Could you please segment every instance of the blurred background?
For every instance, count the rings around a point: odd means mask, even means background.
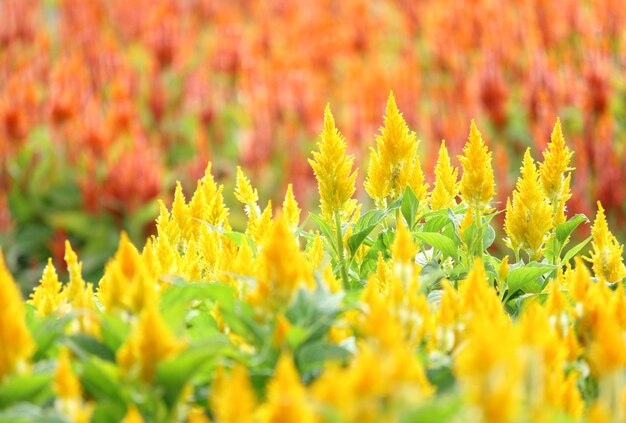
[[[575,151],[571,212],[595,213],[595,199],[602,200],[619,240],[624,241],[626,209],[626,19],[623,0],[470,0],[355,0],[306,2],[293,0],[1,0],[0,5],[0,241],[10,267],[26,289],[35,284],[49,255],[62,270],[63,242],[69,238],[83,261],[86,279],[97,282],[104,262],[116,248],[120,230],[125,230],[140,247],[157,213],[156,198],[171,200],[176,179],[190,194],[210,159],[218,181],[226,184],[226,201],[235,206],[232,192],[237,164],[241,164],[261,194],[262,202],[282,199],[287,182],[293,182],[297,199],[305,209],[315,209],[316,184],[306,160],[321,130],[324,105],[330,102],[335,118],[364,174],[369,149],[382,122],[387,95],[391,89],[411,129],[418,135],[423,166],[430,180],[440,140],[445,139],[453,155],[460,153],[473,117],[494,154],[500,209],[518,176],[523,151],[530,146],[535,159],[539,159],[558,115],[561,119],[566,140]],[[232,225],[243,224],[242,211],[231,208]]]

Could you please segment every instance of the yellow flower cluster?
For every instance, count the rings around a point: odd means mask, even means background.
[[[377,205],[362,214],[354,196],[356,173],[328,107],[321,140],[311,162],[318,180],[322,213],[313,227],[300,227],[300,208],[289,185],[280,211],[259,207],[259,194],[240,168],[234,193],[247,215],[246,228],[232,229],[222,189],[211,174],[211,165],[188,201],[179,183],[170,208],[161,203],[155,234],[138,249],[124,233],[96,288],[82,278],[82,264],[68,242],[66,248],[67,282],[62,282],[51,260],[26,304],[0,256],[0,402],[7,404],[21,392],[38,392],[38,396],[16,399],[73,421],[112,419],[118,421],[265,422],[471,421],[492,423],[605,421],[622,422],[626,416],[626,305],[622,247],[610,231],[601,204],[592,229],[590,260],[594,277],[577,252],[585,250],[585,241],[565,249],[580,218],[567,220],[565,202],[569,197],[569,153],[558,122],[539,169],[527,151],[512,201],[507,203],[504,230],[515,259],[491,255],[494,182],[490,153],[473,121],[458,172],[441,142],[432,192],[425,185],[415,141],[390,95],[383,127],[372,155],[365,188]],[[49,389],[17,391],[6,397],[5,384],[34,383],[49,382]],[[530,263],[518,255],[526,249]],[[404,197],[409,186],[415,196]]]

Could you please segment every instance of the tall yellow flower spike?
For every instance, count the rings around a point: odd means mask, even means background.
[[[250,381],[247,368],[242,365],[235,365],[228,376],[221,367],[217,369],[213,382],[209,402],[217,422],[230,423],[245,423],[253,420],[253,414],[256,407],[256,397]]]
[[[527,250],[531,259],[539,259],[542,252],[542,247],[547,233],[552,226],[550,208],[544,199],[537,171],[530,153],[530,149],[526,150],[520,177],[517,182],[516,189],[513,195],[513,203],[508,199],[507,204],[504,228],[509,238],[504,242],[517,253],[521,249]]]
[[[73,250],[68,240],[65,241],[65,254],[64,258],[67,265],[69,276],[69,283],[64,287],[63,292],[67,300],[71,303],[75,302],[76,297],[80,296],[84,290],[85,286],[85,282],[82,276],[82,262],[79,262],[76,254]]]
[[[495,194],[495,186],[493,170],[491,164],[492,155],[483,141],[481,135],[472,119],[470,130],[469,138],[463,149],[464,155],[458,157],[463,169],[460,185],[460,190],[462,199],[473,211],[479,215],[489,210],[490,203]]]
[[[49,259],[38,285],[31,294],[28,302],[36,308],[39,315],[43,317],[47,316],[57,311],[63,302],[64,297],[62,293],[63,286],[59,280],[54,266],[51,259]]]
[[[177,340],[167,327],[155,304],[146,306],[134,331],[120,348],[117,353],[117,361],[121,369],[132,374],[138,373],[142,380],[149,383],[153,380],[157,365],[162,361],[176,354],[184,347],[184,343]]]
[[[78,378],[71,368],[70,353],[65,347],[60,352],[54,379],[54,391],[58,397],[55,402],[55,406],[57,410],[74,423],[86,423],[90,421],[93,408],[92,404],[85,404],[82,397],[83,393],[81,385]]]
[[[551,141],[548,145],[547,149],[543,152],[544,162],[539,164],[539,172],[541,184],[545,197],[548,199],[554,208],[571,197],[569,193],[569,187],[565,190],[566,171],[572,170],[569,166],[570,161],[573,154],[565,144],[565,141],[562,133],[560,120],[558,117],[551,136]]]
[[[292,184],[288,184],[287,190],[285,196],[282,207],[283,207],[283,213],[291,229],[293,230],[299,225],[301,209],[300,209],[293,193],[293,188]]]
[[[25,309],[19,289],[8,270],[4,261],[4,256],[0,248],[0,310],[3,310],[0,314],[0,383],[8,376],[14,372],[24,370],[27,363],[35,348],[34,342],[25,322]]]
[[[260,214],[260,209],[258,205],[258,193],[256,189],[253,189],[249,179],[245,176],[240,166],[238,166],[237,169],[236,185],[235,190],[235,197],[245,206],[244,209],[246,214],[249,218],[256,217]]]
[[[385,110],[384,125],[376,137],[377,151],[371,149],[371,157],[368,172],[364,186],[370,197],[376,201],[377,206],[381,208],[386,206],[387,197],[391,195],[392,199],[397,198],[403,194],[406,187],[410,186],[418,199],[423,200],[426,196],[428,185],[426,184],[417,152],[418,143],[414,132],[410,131],[397,106],[392,92],[390,92]]]
[[[293,359],[290,355],[284,354],[279,359],[276,368],[275,373],[267,388],[267,402],[259,409],[259,421],[262,423],[311,423],[319,421],[314,410],[307,397],[307,393],[304,387],[300,381],[298,373],[293,363]]]
[[[321,141],[317,143],[319,151],[313,153],[313,159],[308,160],[315,174],[318,184],[322,213],[327,220],[332,222],[336,213],[347,214],[354,209],[355,201],[352,197],[355,191],[355,183],[357,171],[352,171],[354,155],[346,155],[347,146],[343,137],[337,129],[328,104],[325,109],[324,126],[321,136]]]
[[[591,262],[595,276],[607,282],[615,282],[620,280],[626,276],[626,268],[623,262],[623,245],[620,245],[614,235],[609,231],[603,207],[600,202],[597,202],[598,210],[591,232],[593,237],[592,248],[590,252],[590,257],[585,259]]]
[[[459,191],[458,174],[458,169],[451,165],[450,158],[444,141],[442,140],[435,169],[435,181],[433,190],[430,199],[430,206],[432,210],[436,210],[448,208],[452,208],[456,206],[456,197]]]

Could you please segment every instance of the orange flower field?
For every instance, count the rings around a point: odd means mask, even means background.
[[[626,267],[622,256],[626,229],[626,12],[620,1],[385,0],[332,2],[185,0],[4,0],[0,2],[0,422],[558,422],[626,422]]]

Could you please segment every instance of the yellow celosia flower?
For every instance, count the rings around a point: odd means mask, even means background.
[[[570,197],[569,188],[565,183],[566,177],[566,172],[570,170],[569,163],[573,154],[565,144],[565,141],[562,133],[560,120],[558,117],[551,136],[551,141],[548,145],[547,149],[543,152],[544,162],[539,164],[539,173],[542,188],[545,196],[555,208],[562,202],[563,204]]]
[[[470,314],[467,316],[470,320],[473,315],[486,315],[493,319],[499,318],[503,316],[503,310],[499,299],[494,289],[492,289],[487,281],[487,277],[484,266],[481,259],[475,259],[469,272],[466,278],[461,284],[459,288],[461,303],[461,308],[465,314]]]
[[[85,282],[82,276],[82,262],[79,262],[76,254],[71,247],[70,242],[66,240],[65,245],[65,254],[64,258],[67,265],[69,276],[69,283],[63,288],[63,294],[70,303],[74,302],[76,297],[82,295],[85,287]]]
[[[223,185],[218,186],[212,174],[212,164],[208,163],[204,176],[198,183],[196,190],[189,204],[190,216],[226,230],[230,230],[228,219],[229,209],[224,205],[223,192]],[[196,221],[195,227],[203,226],[201,223]]]
[[[267,402],[260,407],[259,412],[259,422],[264,423],[305,423],[316,422],[319,420],[307,396],[307,392],[301,382],[291,356],[283,353],[278,361],[274,375],[267,387]]]
[[[324,128],[321,136],[321,140],[318,144],[319,152],[313,152],[313,159],[309,159],[309,163],[313,169],[318,183],[322,213],[328,221],[332,222],[336,212],[346,215],[353,210],[356,201],[351,198],[355,191],[355,183],[357,171],[352,171],[354,156],[346,156],[346,144],[343,137],[336,128],[329,106],[327,105],[324,118]]]
[[[34,288],[33,293],[31,293],[29,303],[35,306],[39,315],[43,317],[47,316],[57,311],[62,304],[64,299],[62,292],[63,286],[59,280],[51,258],[49,260],[44,270],[38,286]]]
[[[253,420],[254,411],[256,407],[256,398],[249,377],[247,368],[241,365],[235,365],[227,376],[222,368],[218,368],[214,377],[209,400],[213,414],[217,422],[230,423],[245,423]]]
[[[113,259],[107,263],[104,276],[98,286],[98,298],[106,310],[110,312],[116,309],[128,309],[139,313],[145,304],[153,302],[156,296],[157,283],[151,276],[141,255],[131,242],[126,233],[122,232],[118,249]]]
[[[381,208],[386,205],[388,195],[393,199],[402,195],[406,187],[410,186],[419,201],[426,197],[428,186],[425,181],[417,151],[418,142],[416,140],[415,133],[409,130],[397,106],[392,92],[389,93],[384,120],[384,124],[376,138],[377,150],[371,150],[371,158],[367,176],[364,186],[369,195],[376,201],[377,206]]]
[[[24,304],[18,287],[8,270],[4,261],[4,256],[0,248],[0,311],[0,355],[0,383],[13,372],[23,370],[35,349],[35,345],[24,320],[25,314]]]
[[[138,410],[134,405],[131,405],[128,409],[126,414],[123,419],[121,423],[144,423],[144,420],[142,416]]]
[[[246,230],[246,234],[254,239],[255,243],[261,244],[272,225],[272,219],[273,213],[272,208],[272,204],[271,200],[270,200],[261,214],[259,218],[253,213],[249,218]]]
[[[520,177],[517,182],[516,189],[513,195],[513,203],[508,199],[507,204],[504,228],[508,236],[507,245],[517,253],[521,249],[527,250],[530,258],[536,260],[541,256],[543,244],[547,233],[552,226],[550,206],[545,202],[539,181],[539,177],[528,148],[525,154]]]
[[[393,242],[391,246],[392,257],[399,263],[414,263],[418,249],[413,240],[412,235],[403,221],[400,221],[397,228]]]
[[[144,308],[139,321],[133,332],[117,352],[117,360],[120,368],[132,375],[138,373],[142,380],[146,382],[151,382],[158,363],[176,354],[184,347],[184,343],[177,340],[167,327],[157,309],[156,305],[150,304]]]
[[[601,377],[608,377],[612,375],[616,372],[622,371],[626,365],[626,342],[622,328],[619,325],[605,310],[604,312],[600,312],[593,330],[593,341],[588,350],[588,360],[593,373]]]
[[[489,205],[495,194],[495,186],[493,170],[491,164],[492,154],[484,143],[482,137],[472,119],[470,130],[469,138],[463,149],[464,156],[459,156],[459,160],[462,166],[463,171],[460,183],[460,190],[463,201],[476,213],[481,214],[489,209]]]
[[[261,268],[256,292],[254,296],[258,300],[269,305],[272,299],[278,303],[287,303],[293,292],[311,276],[306,274],[308,267],[305,259],[294,236],[289,229],[285,218],[282,214],[273,224],[263,244],[261,251]]]
[[[301,209],[300,209],[293,193],[293,188],[292,184],[288,184],[287,190],[285,196],[282,207],[282,211],[291,229],[294,230],[299,225]]]
[[[251,184],[249,180],[244,174],[240,166],[237,166],[237,172],[235,193],[235,197],[242,203],[246,205],[254,205],[259,199],[257,190],[252,188]]]
[[[626,276],[626,268],[623,262],[623,247],[609,230],[603,208],[600,202],[597,202],[598,208],[596,218],[592,227],[592,251],[590,251],[590,256],[587,260],[591,262],[595,276],[606,282],[614,282],[618,281]]]
[[[211,421],[207,415],[202,407],[198,406],[193,406],[188,410],[186,418],[186,423],[211,423]]]
[[[448,208],[454,208],[456,205],[456,198],[459,192],[458,173],[458,169],[452,166],[450,160],[447,149],[445,145],[445,141],[442,140],[435,169],[435,181],[433,190],[430,197],[430,206],[432,210],[436,210]]]
[[[311,266],[315,270],[321,268],[324,257],[324,248],[322,239],[318,231],[312,242],[309,243],[307,254],[307,258]]]
[[[516,332],[508,319],[491,319],[485,314],[471,320],[467,335],[467,343],[460,349],[455,361],[454,369],[467,395],[469,402],[477,407],[484,422],[491,423],[502,423],[514,421],[519,409],[521,396],[521,377],[523,373],[522,361],[518,355],[518,337]]]
[[[71,399],[74,398],[80,398],[82,395],[82,388],[80,382],[74,373],[71,367],[70,354],[66,348],[62,348],[58,357],[57,368],[54,379],[54,389],[57,395],[61,398]]]

